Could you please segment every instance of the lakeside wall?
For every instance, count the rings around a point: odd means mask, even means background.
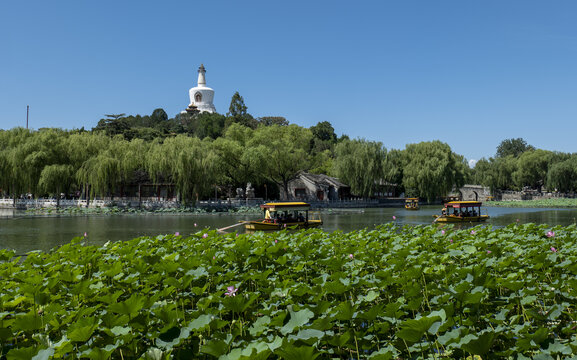
[[[502,191],[498,193],[497,200],[502,201],[513,201],[534,200],[538,200],[560,198],[577,198],[577,193],[568,193],[548,192],[526,191]]]
[[[180,202],[174,199],[159,200],[156,197],[152,198],[130,198],[98,199],[89,201],[64,199],[58,203],[61,208],[79,207],[100,208],[110,207],[133,208],[139,208],[148,210],[152,210],[166,208],[179,208],[183,206]],[[356,208],[391,207],[400,207],[404,206],[404,198],[384,198],[382,199],[353,199],[329,201],[314,201],[310,203],[313,208]],[[261,198],[256,198],[252,199],[237,199],[198,201],[195,207],[205,209],[224,210],[232,208],[251,207],[256,207],[268,201],[279,201],[277,200],[265,200]],[[18,199],[2,198],[0,201],[0,208],[25,210],[29,209],[56,208],[58,205],[57,199]]]

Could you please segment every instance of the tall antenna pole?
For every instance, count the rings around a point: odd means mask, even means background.
[[[27,105],[27,110],[26,125],[26,129],[28,129],[29,112],[29,105]]]

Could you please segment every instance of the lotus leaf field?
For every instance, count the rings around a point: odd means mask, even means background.
[[[489,226],[462,230],[452,227],[423,226],[401,227],[392,223],[370,230],[327,233],[320,230],[293,232],[242,234],[220,234],[206,230],[187,237],[176,234],[142,238],[96,246],[88,245],[90,239],[82,237],[49,252],[32,252],[21,258],[6,249],[0,252],[0,358],[15,359],[110,359],[412,359],[473,358],[546,359],[569,358],[577,351],[577,228],[527,224],[496,228]]]

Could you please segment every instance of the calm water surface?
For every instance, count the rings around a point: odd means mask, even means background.
[[[242,220],[254,219],[256,215],[206,214],[139,214],[72,216],[68,215],[52,216],[32,216],[19,211],[0,209],[0,248],[15,249],[19,254],[34,250],[48,250],[54,247],[68,242],[73,238],[87,233],[89,244],[102,244],[108,241],[128,240],[140,236],[153,236],[178,232],[182,235],[186,235],[207,229],[215,229],[235,224]],[[402,208],[350,209],[337,209],[333,211],[323,211],[322,216],[324,222],[323,229],[327,231],[340,230],[346,232],[366,228],[373,228],[377,225],[393,221],[395,215],[397,224],[430,224],[433,219],[432,215],[440,213],[440,206],[422,206],[420,211],[408,211]],[[544,223],[552,225],[568,225],[576,223],[577,209],[532,209],[483,207],[492,218],[487,223],[496,226],[504,226],[519,221],[519,223]],[[244,231],[242,227],[237,227],[230,230],[240,232]]]

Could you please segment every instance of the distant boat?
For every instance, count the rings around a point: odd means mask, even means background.
[[[267,203],[260,206],[264,214],[264,218],[260,220],[246,221],[244,222],[246,230],[253,231],[280,230],[289,228],[292,229],[299,229],[316,228],[323,224],[319,212],[310,212],[311,205],[305,202],[277,202],[275,203]]]
[[[405,201],[405,209],[410,210],[419,210],[419,198],[406,198]]]
[[[433,215],[435,218],[434,222],[456,223],[463,222],[482,222],[487,220],[490,218],[488,214],[482,215],[481,211],[482,202],[474,201],[450,201],[445,204],[441,215]]]

